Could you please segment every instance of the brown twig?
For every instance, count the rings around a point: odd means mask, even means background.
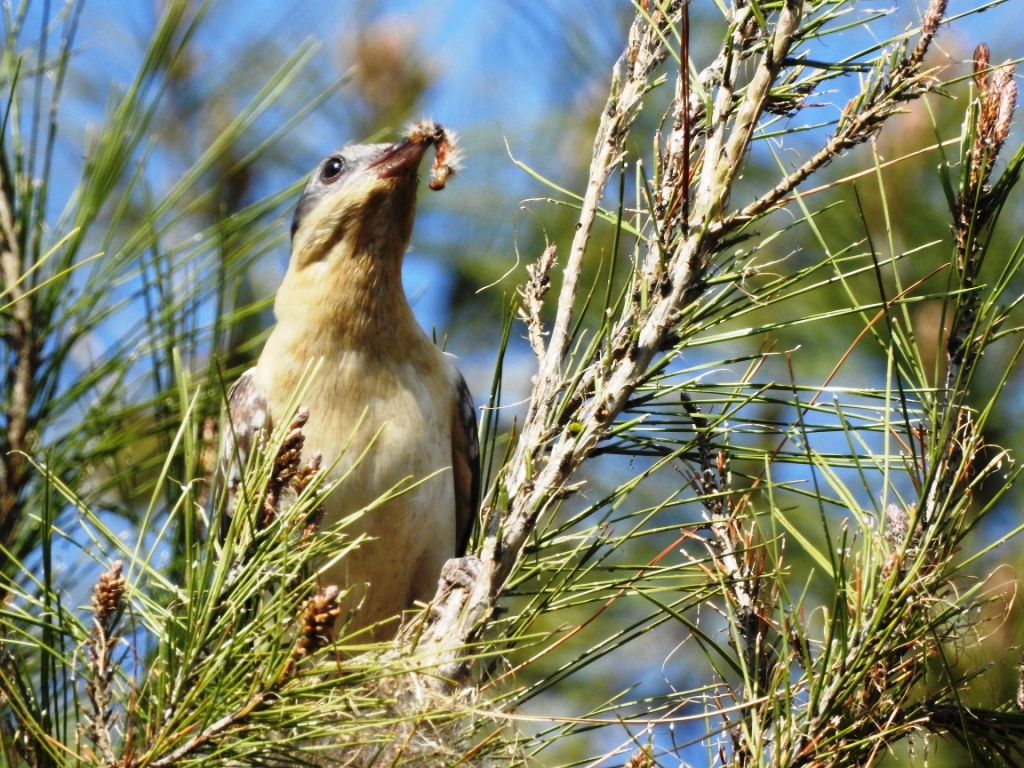
[[[187,742],[163,757],[147,764],[153,768],[167,768],[174,765],[200,747],[226,733],[231,727],[242,722],[267,702],[271,695],[267,692],[258,692],[251,697],[241,708],[217,720]],[[132,765],[139,765],[138,760]]]
[[[26,296],[25,287],[22,283],[24,263],[20,248],[13,204],[8,195],[8,179],[0,177],[0,273],[6,293],[5,302],[11,305],[9,337],[14,356],[9,382],[9,402],[7,410],[7,426],[3,448],[0,452],[3,470],[0,474],[0,543],[8,544],[17,523],[18,505],[25,481],[27,438],[34,380],[39,362],[40,347],[35,332],[31,297]]]

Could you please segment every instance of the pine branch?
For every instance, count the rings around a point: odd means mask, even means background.
[[[0,165],[0,275],[3,281],[3,297],[10,306],[10,326],[5,331],[13,352],[12,374],[8,386],[7,422],[2,451],[2,472],[0,476],[0,544],[10,549],[15,531],[20,522],[20,503],[26,480],[25,473],[26,436],[29,428],[29,414],[33,400],[33,388],[40,350],[38,333],[33,320],[32,298],[26,296],[23,271],[24,261],[19,245],[14,202],[10,196],[14,188],[12,182],[6,175],[6,163]]]
[[[719,57],[730,65],[713,73],[719,87],[702,152],[704,160],[687,222],[667,218],[655,223],[658,237],[652,240],[644,274],[649,284],[637,287],[613,329],[600,363],[587,362],[579,374],[562,371],[584,254],[596,216],[598,201],[616,164],[650,74],[666,54],[662,47],[663,25],[677,25],[682,11],[677,3],[667,6],[671,19],[654,13],[651,24],[641,12],[631,28],[628,47],[617,65],[610,96],[594,146],[590,176],[570,254],[565,267],[556,320],[536,380],[530,407],[513,455],[500,473],[497,488],[485,507],[487,537],[481,554],[482,570],[470,595],[458,589],[445,599],[464,602],[465,608],[447,609],[441,615],[458,617],[453,621],[438,621],[428,631],[429,641],[438,646],[458,646],[479,637],[537,519],[564,497],[569,479],[599,445],[636,390],[644,382],[655,359],[678,336],[681,314],[702,293],[705,270],[713,263],[723,243],[753,217],[763,215],[788,192],[839,152],[872,136],[900,104],[929,90],[915,53],[900,60],[886,86],[868,81],[863,94],[851,101],[835,139],[743,213],[725,214],[725,206],[773,87],[796,40],[800,38],[805,3],[800,0],[786,0],[763,50],[755,73],[739,98],[734,95],[741,58],[736,52],[750,50],[761,31],[746,5],[736,10],[732,31],[724,46],[735,54]],[[673,187],[657,190],[656,199],[665,200],[683,194],[681,173],[665,173]],[[459,679],[467,666],[455,659],[441,668],[441,678]],[[650,305],[643,309],[635,295],[642,290]],[[665,260],[662,270],[651,267],[657,260]],[[502,509],[500,499],[508,499],[508,509]]]
[[[115,670],[110,657],[119,640],[119,635],[115,632],[116,621],[123,609],[125,580],[122,575],[123,563],[119,560],[113,563],[108,571],[102,575],[95,586],[92,601],[94,612],[94,633],[87,643],[87,652],[90,664],[90,679],[86,687],[86,692],[94,710],[86,723],[86,732],[98,749],[105,768],[115,768],[121,764],[114,751],[114,742],[110,728],[113,719],[111,683]]]

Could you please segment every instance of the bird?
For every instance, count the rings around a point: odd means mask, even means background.
[[[320,450],[327,483],[345,478],[323,503],[325,528],[368,506],[399,484],[414,487],[369,510],[344,530],[347,535],[366,535],[364,543],[319,574],[321,582],[349,590],[342,606],[353,630],[365,628],[377,639],[395,634],[395,622],[387,622],[416,603],[431,600],[444,564],[465,554],[480,491],[479,447],[474,403],[464,378],[452,360],[427,335],[416,320],[401,282],[402,264],[413,230],[420,161],[432,143],[438,152],[432,188],[440,188],[454,167],[454,148],[443,128],[426,120],[395,144],[348,145],[322,159],[310,176],[293,214],[289,263],[274,303],[276,322],[254,367],[242,374],[227,394],[231,430],[223,430],[221,469],[228,493],[227,516],[250,452],[283,419],[305,371],[319,363],[304,400],[310,416],[303,428],[305,453]]]

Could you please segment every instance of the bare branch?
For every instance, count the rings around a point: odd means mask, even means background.
[[[24,481],[26,441],[32,398],[33,383],[38,363],[39,347],[33,323],[32,299],[25,295],[25,286],[20,283],[23,275],[24,263],[20,248],[12,202],[8,196],[8,179],[0,178],[0,275],[11,306],[11,324],[10,335],[14,356],[14,363],[9,388],[9,401],[4,451],[2,457],[3,472],[0,476],[0,542],[7,544],[16,523],[17,508]],[[0,165],[0,174],[5,171]]]
[[[699,77],[718,86],[712,114],[708,118],[699,177],[686,218],[681,218],[687,207],[666,204],[682,195],[690,201],[688,174],[680,173],[682,147],[671,146],[667,159],[673,164],[661,174],[662,188],[653,191],[651,217],[657,217],[657,235],[650,237],[644,269],[634,280],[646,280],[647,307],[628,300],[599,356],[574,373],[562,372],[583,258],[601,196],[613,168],[621,159],[621,148],[653,68],[663,57],[662,16],[652,15],[653,27],[641,16],[633,23],[626,52],[617,66],[610,97],[599,128],[579,222],[566,267],[550,343],[543,354],[531,404],[513,456],[498,476],[498,492],[489,500],[480,575],[470,592],[457,588],[438,595],[434,621],[424,634],[428,643],[450,648],[477,636],[538,518],[559,501],[576,469],[592,455],[639,385],[643,384],[656,357],[670,345],[684,310],[703,292],[703,272],[713,263],[726,236],[773,209],[787,193],[838,154],[874,135],[901,104],[927,92],[932,83],[905,54],[882,83],[871,81],[861,96],[851,101],[839,122],[837,134],[807,162],[750,205],[730,213],[724,208],[777,80],[800,33],[804,0],[785,0],[760,54],[754,73],[741,92],[737,86],[742,61],[752,55],[763,33],[748,4],[734,7],[730,35],[718,60]],[[743,547],[740,530],[716,530],[717,550],[723,570],[738,578],[756,564],[742,564],[735,553]],[[457,679],[467,668],[454,653],[441,653],[441,676]],[[696,112],[692,103],[686,111],[675,103],[673,126],[680,129]],[[942,10],[931,8],[924,35],[930,42]],[[734,596],[754,615],[754,599],[740,589]],[[531,330],[531,344],[540,355],[539,336]],[[688,89],[677,86],[676,101],[686,98]],[[681,7],[672,3],[673,24]],[[528,324],[537,313],[528,305]],[[634,300],[642,287],[634,282]]]

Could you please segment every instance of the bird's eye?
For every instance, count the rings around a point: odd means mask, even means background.
[[[322,168],[320,176],[322,181],[326,183],[330,183],[338,179],[344,167],[344,160],[338,156],[332,156],[326,160]]]

